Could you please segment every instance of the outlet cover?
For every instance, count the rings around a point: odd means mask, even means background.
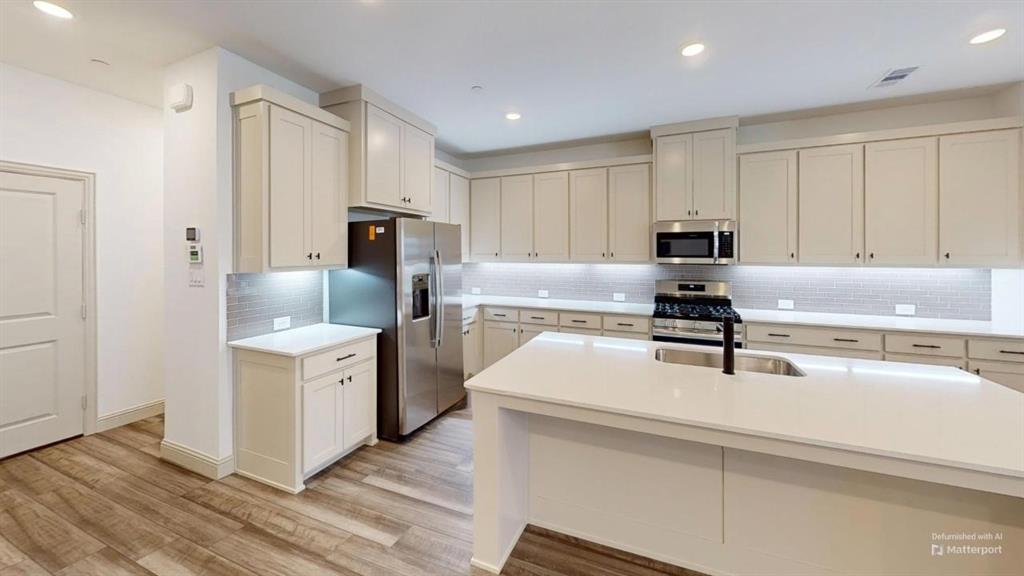
[[[786,299],[779,299],[777,307],[781,310],[794,310],[794,301]]]
[[[290,328],[291,320],[290,316],[274,318],[273,323],[273,328],[275,331]]]
[[[910,304],[895,304],[895,314],[903,316],[912,316],[916,315],[916,305]]]
[[[480,295],[481,293],[481,289],[478,287],[472,287],[471,290],[471,294],[476,295]]]
[[[625,294],[623,293],[613,293],[613,301],[620,302],[624,302],[625,300]]]
[[[543,298],[548,298],[549,294],[548,290],[538,290],[538,297]]]

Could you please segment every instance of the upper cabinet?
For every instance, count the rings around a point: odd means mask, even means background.
[[[470,210],[471,214],[470,237],[471,260],[478,262],[499,260],[501,247],[501,178],[496,178],[472,179],[470,189]]]
[[[567,261],[569,257],[569,173],[564,171],[537,174],[533,176],[534,197],[533,204],[533,261]]]
[[[799,199],[798,203],[799,237],[799,260],[805,263],[850,264],[862,262],[864,238],[864,168],[863,144],[803,149],[799,151]],[[745,241],[741,232],[741,243]]]
[[[739,227],[742,233],[740,243],[740,262],[754,264],[791,264],[797,262],[797,190],[797,151],[782,151],[741,155],[739,163],[739,182],[740,196]]]
[[[448,223],[450,219],[450,174],[447,170],[434,166],[433,171],[434,177],[432,210],[430,215],[427,219],[432,221],[439,222]]]
[[[1021,240],[1020,221],[1022,209],[1020,171],[1021,152],[1020,147],[1021,129],[1013,129],[943,136],[939,140],[939,241],[940,263],[953,266],[1002,266],[1018,264],[1021,259]]]
[[[351,122],[353,144],[349,150],[350,174],[350,206],[416,214],[429,215],[433,212],[434,164],[434,126],[410,112],[386,100],[364,86],[353,86],[322,94],[319,103],[324,109]]]
[[[500,186],[500,251],[502,260],[513,261],[525,261],[532,258],[534,252],[533,243],[533,221],[534,217],[533,200],[534,196],[533,183],[533,175],[501,177]]]
[[[437,160],[433,169],[434,179],[432,194],[432,210],[427,219],[432,221],[459,225],[461,230],[461,253],[462,261],[470,261],[470,220],[469,181],[462,170]]]
[[[879,265],[907,264],[924,265],[935,264],[937,257],[938,219],[938,153],[937,138],[932,137],[869,143],[865,145],[865,247],[868,264]]]
[[[341,268],[347,266],[347,235],[349,123],[314,106],[265,86],[256,86],[232,93],[236,139],[234,153],[236,166],[235,189],[235,272],[242,273],[308,269]]]
[[[608,251],[608,185],[606,168],[571,171],[569,175],[570,205],[570,260],[575,261],[593,262],[606,260]]]
[[[608,203],[609,223],[608,252],[610,260],[621,262],[645,262],[650,261],[651,234],[650,179],[650,164],[633,165],[612,167],[608,169]]]
[[[680,133],[665,133],[672,131],[670,127],[651,130],[654,141],[655,199],[655,221],[723,219],[735,218],[736,206],[736,127]]]

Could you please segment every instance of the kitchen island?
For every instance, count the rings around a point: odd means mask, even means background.
[[[709,350],[679,345],[545,332],[469,381],[474,421],[474,566],[498,573],[527,523],[711,574],[1017,574],[1024,563],[1024,394],[955,368],[748,351],[741,354],[784,357],[806,374],[802,377],[739,371],[731,377],[714,368],[659,362],[655,357],[658,348]]]

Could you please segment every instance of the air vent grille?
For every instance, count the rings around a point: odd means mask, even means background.
[[[875,87],[886,87],[891,86],[904,80],[920,67],[914,66],[889,70],[880,80],[873,85]]]

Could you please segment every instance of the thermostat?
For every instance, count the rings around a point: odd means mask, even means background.
[[[203,260],[203,253],[201,244],[196,242],[192,242],[187,244],[187,252],[188,262],[191,264],[200,264]]]

